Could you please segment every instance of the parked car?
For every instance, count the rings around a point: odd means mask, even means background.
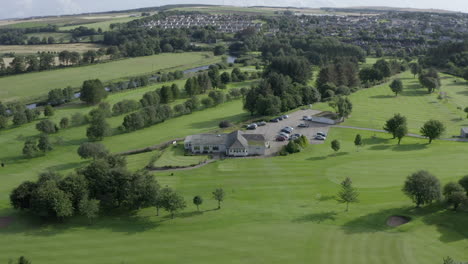
[[[287,138],[281,135],[279,135],[276,137],[276,141],[283,141],[287,140]]]
[[[317,134],[314,138],[314,139],[319,140],[325,140],[326,138],[322,136],[318,135]]]
[[[301,128],[305,128],[309,127],[309,125],[304,123],[302,123],[297,126]]]
[[[295,130],[294,129],[293,127],[287,126],[285,128],[291,131]]]
[[[257,124],[253,123],[254,124],[249,124],[247,127],[248,130],[254,130],[258,127]]]
[[[288,133],[282,132],[278,135],[285,137],[287,139],[289,139],[290,135]]]
[[[327,134],[323,132],[317,132],[317,134],[315,134],[326,138],[327,136]]]
[[[284,119],[288,119],[290,117],[287,115],[283,115],[282,118]]]
[[[275,123],[279,122],[279,119],[278,118],[274,118],[269,121]]]
[[[257,125],[258,126],[265,126],[266,124],[266,122],[264,121],[260,121],[262,122],[258,122]]]
[[[303,120],[306,121],[311,121],[312,118],[309,116],[303,116]]]
[[[292,132],[291,130],[284,128],[281,130],[281,132],[289,134]]]
[[[302,136],[301,134],[297,133],[292,135],[296,137],[298,138]]]

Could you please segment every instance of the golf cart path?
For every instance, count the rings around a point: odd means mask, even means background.
[[[352,126],[334,125],[330,127],[346,128],[360,130],[370,131],[375,132],[379,132],[388,133],[387,131],[378,129],[366,128],[356,127]],[[459,142],[468,142],[468,139],[456,138],[441,138],[437,140],[439,140]],[[421,135],[410,133],[408,133],[407,136],[424,139],[427,138]]]

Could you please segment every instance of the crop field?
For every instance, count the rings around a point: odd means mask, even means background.
[[[389,87],[389,82],[376,87],[361,90],[349,96],[350,99],[353,104],[353,111],[351,116],[342,124],[344,125],[378,129],[382,129],[386,120],[396,113],[400,113],[408,118],[408,128],[411,133],[419,133],[420,128],[424,123],[430,119],[437,119],[444,123],[447,129],[444,137],[448,138],[460,134],[460,128],[468,125],[468,120],[463,110],[468,104],[468,87],[465,81],[460,78],[441,74],[442,84],[440,91],[429,94],[426,89],[421,87],[417,78],[413,78],[412,74],[408,72],[404,72],[398,77],[403,81],[404,87],[403,93],[397,96],[393,94]],[[315,104],[314,108],[323,110],[330,109],[325,103]],[[448,97],[442,100],[438,99],[439,92],[445,92]]]
[[[84,80],[99,78],[102,82],[132,76],[145,74],[165,69],[170,70],[185,69],[198,66],[211,64],[219,61],[221,57],[215,57],[206,53],[202,53],[193,52],[180,54],[175,53],[171,54],[162,54],[151,56],[126,59],[88,66],[62,69],[43,72],[32,73],[0,78],[0,98],[5,102],[17,100],[31,101],[45,95],[51,90],[57,88],[63,88],[68,86],[79,87]]]
[[[73,43],[69,44],[58,44],[36,45],[0,45],[0,54],[8,53],[23,54],[35,54],[39,52],[54,52],[58,53],[64,50],[72,51],[76,51],[82,53],[89,50],[96,50],[104,46],[96,44],[86,43]]]
[[[118,17],[116,18],[112,18],[112,19],[100,22],[89,23],[87,24],[82,24],[74,26],[68,26],[60,27],[59,30],[62,31],[66,31],[71,30],[80,26],[97,29],[100,28],[104,31],[106,31],[110,30],[110,25],[114,23],[124,23],[129,22],[133,20],[141,18],[142,17]]]

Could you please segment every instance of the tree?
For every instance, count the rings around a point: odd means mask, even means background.
[[[36,129],[41,132],[48,134],[58,133],[58,128],[56,124],[51,121],[47,119],[45,120],[43,120],[36,124]]]
[[[80,100],[87,103],[87,104],[94,105],[100,102],[106,96],[106,92],[102,83],[99,79],[94,79],[96,80],[90,80],[84,81],[84,82],[81,89]]]
[[[104,145],[100,143],[90,142],[83,142],[77,150],[78,155],[82,158],[85,159],[92,158],[94,159],[107,157],[109,155],[109,151],[106,149]]]
[[[443,190],[443,194],[445,197],[447,201],[447,203],[453,205],[455,211],[456,211],[460,204],[464,203],[468,200],[465,189],[459,183],[449,182],[444,186]]]
[[[220,76],[221,83],[225,84],[229,84],[227,83],[231,82],[231,77],[229,73],[227,72],[223,72]]]
[[[464,188],[468,196],[468,175],[467,175],[463,177],[459,180],[459,182],[458,183]]]
[[[89,127],[87,128],[86,135],[90,141],[98,141],[104,139],[102,138],[108,135],[110,131],[110,127],[108,123],[106,122],[105,115],[102,111],[97,111],[92,117],[91,123]]]
[[[353,107],[351,102],[347,97],[337,96],[339,97],[335,97],[334,100],[330,101],[329,105],[333,108],[335,109],[335,110],[341,118],[346,118],[350,115],[352,111],[352,107]]]
[[[69,124],[69,118],[65,117],[63,117],[60,121],[60,123],[59,124],[61,129],[63,129],[68,128]]]
[[[419,64],[415,62],[414,62],[409,65],[410,67],[411,72],[414,76],[414,79],[416,75],[419,74],[421,69],[420,68]]]
[[[214,51],[214,55],[217,56],[223,55],[226,51],[226,47],[222,45],[217,45],[216,47],[215,45]]]
[[[460,191],[452,193],[451,194],[447,196],[447,202],[452,205],[453,205],[454,211],[457,211],[458,207],[462,204],[466,204],[468,201],[468,199],[465,192],[463,191]]]
[[[335,156],[336,154],[336,152],[340,150],[340,141],[339,141],[335,139],[335,141],[334,139],[331,143],[331,147],[335,152]]]
[[[467,119],[468,117],[468,107],[465,107],[464,110],[465,113],[467,113]]]
[[[38,184],[30,181],[26,181],[22,183],[11,192],[10,197],[10,204],[16,209],[29,209],[33,193],[36,189]]]
[[[197,207],[197,211],[199,211],[199,204],[200,206],[203,202],[203,200],[201,196],[198,195],[193,198],[193,202]]]
[[[422,205],[432,203],[432,201],[440,199],[441,193],[441,189],[439,180],[434,176],[426,171],[423,170],[416,172],[407,177],[402,190],[408,197],[412,199],[418,209]]]
[[[8,118],[6,116],[0,115],[0,129],[6,128],[8,125]]]
[[[176,191],[172,191],[168,193],[167,192],[165,199],[165,201],[163,207],[166,210],[171,213],[171,218],[174,218],[175,213],[180,210],[186,207],[186,204],[182,196],[175,192]]]
[[[354,143],[357,148],[358,150],[361,145],[362,147],[362,139],[360,134],[357,134],[355,138]]]
[[[71,200],[68,194],[63,191],[59,189],[56,181],[51,179],[42,180],[40,179],[38,188],[33,192],[33,196],[31,200],[31,209],[33,213],[39,216],[43,217],[54,218],[59,219],[71,216],[73,215],[73,208]]]
[[[23,155],[24,155],[28,158],[30,158],[34,157],[38,150],[37,148],[36,141],[32,139],[27,139],[25,143],[22,151]]]
[[[221,209],[221,202],[224,200],[225,194],[224,190],[221,188],[217,188],[212,194],[214,199],[218,201],[218,209]]]
[[[349,203],[354,203],[358,202],[358,198],[359,194],[356,189],[352,186],[352,181],[349,177],[345,177],[347,178],[341,183],[341,189],[339,193],[338,194],[338,202],[341,203],[346,203],[346,211],[350,210],[349,209]]]
[[[395,81],[394,79],[390,85],[391,90],[395,93],[396,96],[403,91],[403,84],[401,80],[399,79],[395,79]]]
[[[83,215],[87,217],[89,222],[90,222],[98,216],[99,210],[99,200],[93,199],[89,199],[87,195],[86,195],[80,200],[79,204],[79,208],[78,208],[81,215]]]
[[[18,259],[17,264],[31,264],[32,262],[25,257],[23,256],[22,256]]]
[[[403,125],[398,126],[395,131],[395,136],[398,140],[398,144],[399,146],[402,139],[408,132],[408,130],[406,124],[401,124]]]
[[[398,113],[399,114],[394,114],[394,116],[388,120],[386,122],[383,128],[386,131],[392,134],[394,140],[395,137],[396,139],[396,134],[398,127],[402,126],[406,126],[406,117]]]
[[[445,130],[445,125],[444,127],[443,123],[437,120],[428,120],[423,126],[420,131],[422,135],[428,138],[429,138],[429,143],[431,143],[433,139],[437,139],[438,138],[443,134]]]
[[[53,148],[48,135],[46,134],[41,134],[39,137],[38,144],[37,146],[40,151],[44,152],[44,153],[52,150]]]
[[[161,208],[164,208],[165,203],[167,199],[167,197],[172,191],[173,190],[167,187],[166,188],[160,189],[158,193],[157,191],[156,197],[155,195],[154,205],[156,208],[156,215],[159,216],[159,212]]]

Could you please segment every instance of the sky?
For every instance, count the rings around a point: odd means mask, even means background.
[[[0,0],[0,19],[36,16],[71,14],[117,10],[130,9],[145,7],[151,7],[170,4],[184,4],[189,3],[246,6],[281,6],[310,7],[314,8],[321,7],[338,7],[361,6],[384,6],[401,7],[422,8],[427,9],[431,8],[465,12],[468,13],[468,0],[447,0],[443,1],[437,0],[129,0],[28,0]]]

